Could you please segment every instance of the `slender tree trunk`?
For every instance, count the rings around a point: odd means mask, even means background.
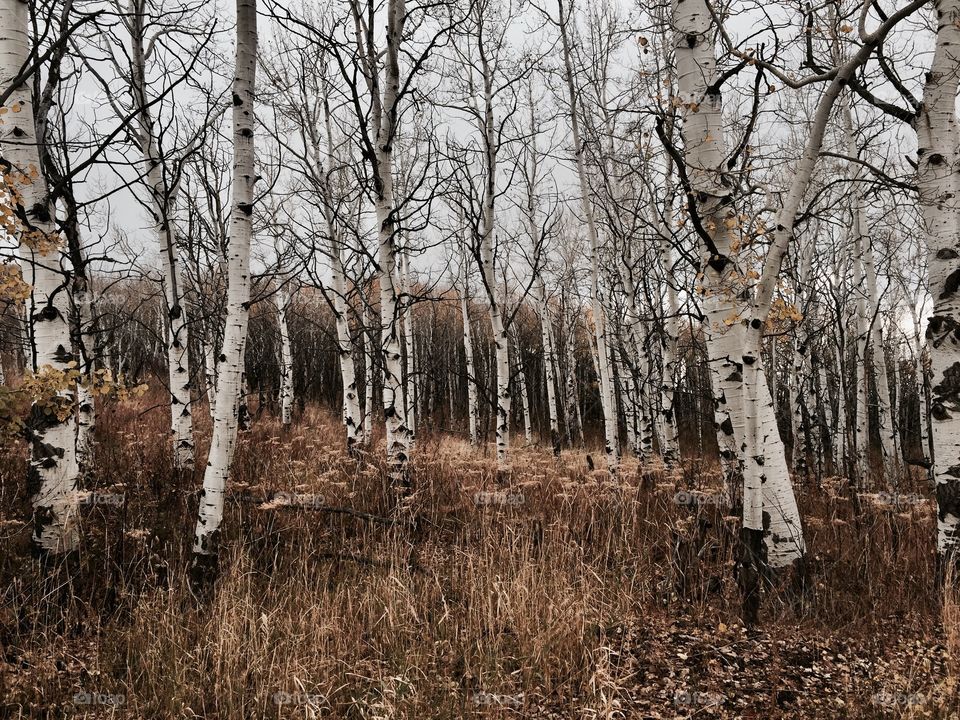
[[[582,449],[585,442],[579,406],[576,371],[575,332],[576,323],[570,322],[570,328],[565,338],[566,368],[565,391],[565,409],[568,440],[571,449],[577,441]]]
[[[556,386],[556,362],[551,318],[547,301],[545,286],[542,279],[538,278],[537,287],[537,295],[541,325],[541,333],[544,352],[544,365],[546,378],[548,410],[550,429],[551,446],[555,456],[559,456],[561,449],[561,441],[557,409]]]
[[[631,378],[632,393],[635,397],[634,406],[637,424],[635,435],[631,443],[638,458],[645,464],[650,462],[653,454],[654,428],[655,419],[651,410],[652,380],[652,366],[649,346],[646,340],[646,329],[636,300],[637,292],[632,273],[632,262],[628,252],[626,261],[620,265],[620,275],[624,288],[624,294],[627,304],[628,332],[635,357],[636,386]],[[599,367],[600,361],[599,354],[594,358]]]
[[[368,47],[367,67],[372,85],[371,99],[373,104],[371,116],[374,133],[373,179],[378,235],[377,265],[380,293],[380,314],[383,381],[382,392],[386,431],[387,470],[391,487],[396,497],[401,500],[410,494],[411,486],[408,468],[410,449],[410,435],[403,404],[403,374],[398,301],[395,283],[397,260],[396,234],[397,224],[395,200],[393,151],[398,132],[400,80],[400,53],[406,10],[404,0],[389,0],[386,9],[386,48],[382,60],[374,47]],[[384,69],[382,97],[380,93],[380,64]]]
[[[466,259],[464,259],[463,287],[460,294],[460,302],[463,327],[463,341],[465,360],[465,366],[467,378],[468,414],[469,431],[471,444],[476,447],[479,443],[478,428],[478,403],[476,379],[471,327],[469,312],[469,287],[466,269]]]
[[[811,452],[810,438],[805,428],[805,418],[809,418],[811,430],[818,424],[811,409],[816,403],[812,391],[815,385],[811,356],[811,329],[814,318],[804,317],[797,329],[797,337],[793,344],[793,354],[791,367],[792,379],[792,394],[790,400],[791,422],[793,444],[792,463],[795,475],[802,481],[809,479],[808,458]],[[811,267],[814,244],[811,242],[801,249],[796,287],[796,303],[802,307],[805,299],[811,299],[810,282]]]
[[[626,435],[626,443],[635,456],[639,458],[639,448],[637,443],[638,433],[638,423],[637,416],[639,411],[634,380],[634,372],[623,342],[618,333],[615,344],[612,348],[614,360],[614,374],[619,381],[617,385],[619,392],[619,405],[623,412]]]
[[[348,313],[346,279],[340,230],[334,212],[334,202],[330,176],[334,165],[338,164],[333,141],[332,115],[326,96],[324,102],[324,117],[327,144],[326,153],[327,168],[325,173],[318,153],[317,172],[322,195],[324,217],[327,228],[328,254],[331,267],[331,283],[333,294],[332,307],[335,319],[337,351],[343,391],[342,418],[346,433],[347,453],[353,455],[356,451],[357,442],[364,443],[365,430],[361,424],[361,415]],[[371,384],[371,376],[367,375],[367,384]],[[372,411],[369,404],[366,409],[368,414]],[[364,329],[364,341],[366,344],[366,329]]]
[[[278,322],[280,345],[280,379],[279,398],[281,425],[285,430],[290,427],[292,419],[292,409],[294,400],[293,391],[293,357],[287,320],[287,311],[290,301],[288,293],[281,289],[274,296],[278,314]]]
[[[640,452],[640,457],[645,464],[652,460],[654,451],[656,413],[653,388],[653,366],[649,345],[644,337],[646,333],[645,323],[641,323],[637,326],[636,341],[638,364],[638,381],[639,386],[637,394],[638,404],[638,434],[637,441]]]
[[[483,287],[486,293],[495,348],[496,388],[496,424],[495,429],[498,478],[502,482],[509,469],[511,396],[508,327],[504,324],[503,310],[499,298],[494,237],[498,138],[494,121],[494,95],[492,70],[481,45],[479,54],[484,86],[484,102],[482,123],[483,145],[485,159],[482,207],[482,223],[480,239],[480,263]]]
[[[513,342],[515,349],[514,356],[515,360],[517,381],[518,385],[517,389],[520,396],[522,413],[524,425],[524,433],[525,441],[528,446],[532,444],[532,427],[529,400],[527,389],[526,375],[523,367],[521,349],[519,339],[519,335],[514,325],[512,328]]]
[[[854,419],[855,481],[858,488],[864,489],[869,473],[869,418],[867,356],[870,320],[868,312],[863,262],[866,241],[867,219],[861,195],[855,188],[853,200],[853,225],[854,249],[851,258],[853,266],[853,284],[857,299],[855,306],[855,320],[852,326],[856,328],[855,354],[855,380],[856,402]],[[848,144],[848,152],[856,156],[855,148],[851,149]],[[848,137],[852,137],[852,128],[848,127]]]
[[[373,343],[370,337],[370,322],[368,306],[364,302],[363,311],[363,341],[364,363],[365,397],[363,423],[363,442],[368,445],[372,439],[372,427],[374,396],[374,366]]]
[[[890,391],[890,385],[880,317],[880,301],[872,242],[872,238],[866,237],[863,259],[866,284],[866,291],[871,315],[869,333],[872,360],[871,365],[874,376],[877,398],[878,426],[885,484],[889,487],[895,487],[899,484],[900,468],[900,450]]]
[[[837,410],[832,438],[833,462],[835,471],[841,474],[844,470],[844,463],[847,456],[848,440],[848,430],[847,397],[843,358],[840,348],[835,344],[833,348],[833,363],[836,373],[835,393],[837,400]]]
[[[854,229],[856,245],[854,284],[857,295],[856,387],[857,399],[855,433],[857,482],[862,485],[869,471],[869,391],[870,367],[877,395],[878,423],[884,482],[889,486],[896,485],[899,473],[898,451],[891,409],[890,390],[879,319],[880,301],[877,290],[877,282],[872,242],[869,231],[869,223],[859,183],[864,174],[863,168],[857,165],[852,171],[854,183],[853,196]],[[852,158],[858,157],[850,99],[843,97],[841,110],[843,129],[847,155]],[[834,57],[838,63],[842,56],[839,44],[835,43]],[[872,364],[867,363],[868,354],[872,356]]]
[[[572,14],[564,11],[563,0],[558,0],[560,33],[562,42],[566,87],[568,95],[572,139],[583,212],[586,222],[590,248],[591,278],[591,305],[596,344],[602,406],[604,415],[605,445],[608,469],[613,476],[618,472],[620,456],[617,415],[615,409],[612,363],[607,341],[605,315],[601,297],[599,263],[599,239],[590,198],[579,119],[577,93],[574,83],[572,59],[568,24]]]
[[[918,399],[919,415],[920,462],[929,467],[931,460],[930,452],[929,421],[928,388],[926,366],[927,353],[925,344],[921,338],[920,322],[915,311],[913,320],[915,329],[914,348],[914,374]]]
[[[662,456],[666,467],[672,467],[680,461],[680,437],[675,405],[675,389],[679,380],[679,360],[677,351],[679,307],[676,291],[669,279],[672,274],[672,247],[668,235],[662,233],[660,257],[667,283],[666,292],[667,304],[663,327],[664,335],[661,352],[663,377],[661,402],[663,419],[663,439]]]
[[[411,449],[415,441],[418,394],[417,389],[417,378],[415,357],[412,297],[410,292],[409,273],[409,249],[405,247],[401,250],[399,272],[402,292],[404,299],[402,304],[403,310],[403,322],[406,359],[406,380],[404,397],[407,423],[409,429]]]
[[[178,191],[178,180],[167,175],[149,108],[146,74],[144,8],[133,2],[131,6],[131,90],[139,112],[137,117],[145,179],[149,196],[149,208],[161,253],[164,271],[163,290],[166,304],[168,380],[174,469],[191,470],[195,465],[190,386],[191,378],[189,363],[189,335],[175,226],[173,221]]]
[[[339,235],[333,234],[331,238],[331,245],[330,249],[332,274],[333,302],[335,317],[337,349],[343,390],[342,417],[345,429],[348,455],[355,453],[357,444],[365,441],[365,431],[362,427],[360,419],[360,409],[352,342],[347,312],[346,293]],[[364,342],[366,343],[366,331],[364,331]],[[368,376],[368,385],[372,379]]]
[[[822,361],[818,363],[816,374],[816,403],[818,408],[815,420],[811,418],[811,447],[812,453],[817,463],[817,479],[818,487],[826,471],[825,464],[828,459],[825,454],[825,445],[823,441],[824,430],[831,434],[834,424],[832,405],[827,389],[827,381],[826,370]],[[837,437],[835,433],[830,436],[836,441]]]
[[[225,489],[235,451],[250,300],[249,253],[253,224],[253,210],[255,177],[254,110],[257,47],[257,0],[236,0],[237,36],[235,71],[233,87],[233,139],[234,149],[230,235],[228,251],[228,279],[225,328],[218,373],[214,427],[201,497],[193,550],[198,569],[208,569],[216,564],[219,536],[223,515]]]
[[[93,319],[92,296],[85,277],[79,288],[74,282],[74,301],[77,307],[77,332],[78,342],[77,355],[80,359],[82,371],[80,380],[77,384],[77,434],[76,447],[78,466],[81,476],[88,477],[94,468],[94,436],[96,425],[96,407],[92,387],[95,379],[94,372],[95,335],[93,331]],[[75,269],[75,279],[78,273],[84,273],[85,269],[81,266]]]

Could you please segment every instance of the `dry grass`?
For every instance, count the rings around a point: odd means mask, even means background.
[[[99,471],[88,489],[125,494],[123,506],[93,505],[84,510],[85,548],[71,563],[44,575],[29,555],[26,529],[15,522],[27,510],[22,488],[23,448],[0,454],[0,589],[0,638],[4,647],[1,715],[10,717],[399,718],[522,717],[635,717],[788,715],[822,717],[888,717],[888,711],[919,713],[920,702],[876,702],[878,691],[922,698],[925,717],[948,717],[957,690],[944,669],[949,650],[955,679],[960,648],[960,604],[946,600],[942,626],[933,592],[933,516],[930,502],[894,508],[868,503],[857,519],[838,480],[800,491],[811,550],[807,588],[797,592],[787,581],[771,589],[765,600],[763,633],[751,634],[737,624],[738,600],[732,569],[736,523],[714,505],[683,506],[673,502],[677,490],[716,492],[716,475],[693,463],[670,477],[626,463],[623,481],[612,482],[605,472],[588,472],[583,454],[565,452],[558,461],[539,447],[516,450],[508,499],[491,494],[478,506],[475,492],[496,490],[494,461],[453,436],[420,438],[415,461],[417,528],[393,527],[347,515],[250,501],[280,490],[328,505],[386,515],[380,447],[373,448],[368,462],[349,460],[341,450],[341,432],[333,415],[312,407],[287,436],[266,413],[240,441],[225,528],[222,573],[212,597],[201,603],[191,593],[185,578],[201,474],[178,478],[169,471],[162,410],[139,416],[145,405],[109,405],[99,412]],[[887,675],[825,672],[844,653],[875,659]],[[77,692],[123,696],[121,704],[77,704]],[[741,657],[730,666],[708,661],[713,652]],[[823,679],[827,691],[814,689],[805,676]],[[198,411],[202,447],[209,430]],[[722,703],[710,708],[707,687]],[[744,683],[725,688],[728,675]]]
[[[949,567],[945,584],[942,615],[944,642],[948,655],[948,666],[951,677],[960,679],[960,588],[960,583],[957,582],[954,569]]]

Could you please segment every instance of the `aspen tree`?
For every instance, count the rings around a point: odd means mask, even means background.
[[[21,0],[1,0],[0,11],[0,88],[8,89],[8,97],[0,109],[0,182],[15,217],[9,219],[16,239],[24,278],[32,288],[26,307],[31,340],[27,365],[39,384],[41,397],[34,401],[26,428],[31,451],[27,486],[32,505],[33,542],[41,554],[57,554],[72,551],[79,545],[76,490],[79,472],[76,448],[75,379],[77,362],[72,353],[68,317],[67,283],[61,271],[61,244],[39,154],[30,77],[16,79],[29,64],[31,49],[28,3]]]
[[[607,340],[605,314],[602,303],[600,285],[600,243],[591,200],[580,129],[579,106],[574,78],[571,46],[572,22],[572,9],[565,11],[563,0],[558,0],[559,14],[558,22],[560,33],[564,67],[564,75],[569,105],[572,148],[576,164],[583,215],[586,221],[588,238],[590,243],[591,277],[590,292],[600,389],[604,416],[605,448],[608,470],[613,474],[617,474],[620,458],[617,416],[614,407],[614,396],[612,362]]]
[[[216,566],[220,528],[223,518],[224,496],[236,445],[240,408],[246,401],[242,398],[244,353],[249,315],[250,289],[250,246],[252,233],[255,173],[255,124],[254,111],[257,55],[257,0],[236,0],[237,26],[235,72],[233,84],[233,174],[227,271],[228,275],[226,313],[223,343],[218,365],[215,416],[209,456],[205,472],[193,547],[195,569],[201,576]]]
[[[476,370],[474,359],[473,345],[469,307],[470,303],[470,290],[468,269],[466,253],[463,253],[462,262],[462,283],[459,294],[463,330],[462,334],[465,362],[468,402],[468,425],[471,444],[476,447],[479,443],[478,428],[478,419],[479,415],[478,406]]]
[[[194,465],[194,450],[189,352],[189,330],[176,229],[176,209],[179,190],[179,170],[172,171],[161,154],[157,130],[147,86],[147,63],[156,38],[147,38],[146,25],[151,21],[147,16],[147,3],[142,0],[130,0],[129,14],[124,21],[130,34],[130,89],[137,112],[136,118],[138,126],[137,139],[142,158],[144,182],[149,198],[148,207],[160,249],[164,273],[162,285],[167,309],[167,341],[168,383],[170,396],[171,434],[173,441],[173,464],[176,469],[191,470]]]
[[[279,333],[280,353],[280,384],[278,396],[280,408],[281,426],[285,429],[289,428],[292,420],[293,394],[293,356],[287,319],[287,312],[290,302],[290,297],[286,289],[281,289],[275,294],[274,299],[277,311],[277,320]]]
[[[960,83],[960,0],[937,0],[934,4],[937,23],[936,45],[930,70],[927,74],[922,101],[914,126],[918,136],[918,180],[920,207],[926,230],[930,293],[933,299],[933,311],[926,330],[932,375],[931,386],[932,450],[938,509],[937,547],[942,577],[948,562],[955,562],[960,550],[960,401],[960,292],[957,239],[960,234],[960,187],[956,170],[959,162],[956,100]]]

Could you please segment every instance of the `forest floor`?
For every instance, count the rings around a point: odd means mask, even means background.
[[[839,477],[797,488],[809,547],[806,584],[776,579],[765,594],[760,628],[743,628],[733,570],[737,520],[722,507],[717,472],[692,459],[670,474],[626,461],[619,480],[589,469],[584,452],[564,452],[558,460],[544,448],[516,448],[508,487],[495,485],[495,460],[456,436],[423,432],[413,461],[415,526],[389,524],[380,443],[365,461],[347,458],[335,415],[311,406],[288,433],[266,412],[241,437],[225,520],[220,576],[212,593],[199,599],[190,591],[187,569],[202,473],[172,474],[162,407],[150,396],[99,409],[97,471],[86,483],[82,514],[84,545],[79,556],[42,571],[31,555],[23,483],[25,447],[0,449],[0,717],[7,718],[635,718],[960,718],[960,611],[949,598],[942,613],[934,590],[935,510],[923,477],[915,477],[896,492],[855,499]],[[197,409],[199,447],[208,443],[209,420]]]

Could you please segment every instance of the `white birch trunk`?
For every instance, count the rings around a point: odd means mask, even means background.
[[[795,337],[792,343],[792,355],[788,373],[787,385],[788,389],[788,403],[790,414],[791,437],[793,442],[792,465],[795,475],[800,478],[803,474],[804,456],[802,449],[802,442],[800,438],[802,427],[802,412],[800,402],[800,390],[802,358],[798,350],[798,342]]]
[[[278,397],[280,408],[281,427],[288,430],[292,421],[292,411],[294,399],[293,392],[293,356],[287,320],[287,311],[290,301],[288,293],[281,289],[274,295],[274,299],[278,314],[277,318],[279,331],[280,349],[280,384]]]
[[[831,403],[831,396],[835,395],[837,399],[837,411],[834,424],[831,425],[832,435],[831,442],[834,470],[838,474],[843,472],[844,463],[847,453],[848,428],[847,403],[843,373],[844,375],[843,359],[839,347],[832,345],[833,364],[836,374],[836,382],[833,386],[834,392],[829,391],[831,385],[824,381],[823,385],[826,403]]]
[[[624,286],[624,294],[627,304],[628,332],[634,356],[636,379],[630,377],[631,395],[634,399],[632,407],[636,424],[633,436],[629,441],[633,447],[635,455],[644,463],[649,463],[653,453],[654,419],[651,400],[652,390],[651,372],[652,368],[649,347],[644,338],[646,328],[642,320],[636,299],[637,293],[629,260],[619,265],[621,281]],[[595,358],[595,364],[599,367],[599,353]]]
[[[576,323],[572,322],[566,337],[565,350],[566,354],[565,409],[568,440],[571,447],[577,442],[582,449],[584,442],[584,438],[578,396],[576,369],[575,338]]]
[[[880,315],[880,298],[878,290],[872,239],[868,237],[865,241],[863,260],[866,284],[866,292],[872,317],[869,334],[872,359],[871,365],[876,386],[879,436],[885,485],[895,487],[899,484],[900,468],[900,451],[890,392],[890,385]]]
[[[679,462],[680,456],[679,428],[677,423],[675,407],[675,388],[679,380],[677,344],[679,335],[679,305],[676,291],[668,278],[666,292],[667,305],[664,321],[664,337],[661,351],[663,376],[662,388],[661,411],[663,416],[662,455],[665,465],[670,468]],[[672,248],[668,234],[662,233],[660,257],[665,276],[668,277],[672,268]]]
[[[816,413],[810,410],[816,403],[811,404],[814,379],[811,358],[811,344],[813,340],[810,329],[814,318],[804,317],[797,329],[798,337],[794,340],[791,370],[792,378],[790,404],[792,437],[793,441],[792,464],[796,476],[805,481],[809,476],[808,457],[811,451],[810,438],[804,428],[804,416],[810,417],[811,433],[817,425]],[[809,286],[814,243],[810,242],[800,252],[797,282],[796,299],[798,306],[802,306]]]
[[[60,238],[57,233],[38,150],[30,84],[22,83],[14,88],[4,107],[0,136],[4,164],[1,170],[8,187],[19,194],[11,200],[20,226],[17,235],[23,278],[33,287],[27,308],[32,340],[27,368],[35,372],[67,373],[76,364],[71,352],[66,279],[59,271],[61,264]],[[74,550],[79,544],[76,489],[79,472],[76,450],[75,384],[66,379],[57,386],[55,403],[63,409],[60,413],[46,414],[36,402],[26,426],[30,445],[30,466],[27,486],[33,509],[33,540],[40,552],[55,554]],[[0,87],[8,88],[31,59],[28,4],[20,0],[0,0]]]
[[[147,20],[136,2],[130,3],[131,57],[131,91],[136,106],[144,176],[149,197],[148,205],[160,249],[164,272],[162,284],[166,306],[167,332],[159,337],[166,337],[169,395],[174,468],[180,470],[192,470],[194,466],[194,449],[191,402],[189,356],[189,336],[175,225],[173,220],[177,198],[177,180],[166,177],[153,120],[149,108],[147,89],[144,24]]]
[[[415,356],[412,299],[409,280],[409,250],[405,247],[401,252],[399,269],[401,288],[404,299],[402,304],[403,310],[403,322],[406,364],[406,380],[404,397],[407,421],[410,437],[411,449],[415,442],[418,393]]]
[[[865,269],[865,255],[869,248],[869,240],[866,236],[869,225],[861,190],[858,185],[861,174],[859,166],[852,174],[853,249],[851,260],[853,267],[853,290],[857,299],[854,306],[855,350],[855,405],[853,438],[855,455],[854,462],[855,482],[860,489],[864,487],[869,474],[869,377],[867,369],[867,353],[870,337],[870,304],[873,300],[869,295]],[[848,98],[844,97],[841,111],[846,151],[849,157],[858,157],[854,135],[853,122]]]
[[[372,425],[374,396],[374,368],[373,343],[370,337],[370,323],[368,306],[364,302],[363,311],[363,342],[365,381],[365,400],[364,409],[362,443],[367,444],[371,443],[373,429]]]
[[[960,253],[957,246],[960,229],[959,187],[957,182],[958,144],[956,102],[960,80],[960,0],[937,0],[937,40],[931,70],[927,75],[921,110],[915,124],[918,137],[918,179],[920,206],[925,226],[929,261],[929,288],[933,301],[933,312],[926,331],[932,371],[931,417],[934,472],[938,505],[938,529],[937,548],[941,561],[955,559],[960,548],[960,293]]]
[[[463,287],[460,294],[460,303],[463,328],[463,341],[467,381],[469,433],[472,446],[479,445],[478,426],[478,401],[476,381],[476,372],[474,360],[471,323],[469,313],[469,288],[466,269],[466,260],[464,259]]]
[[[655,393],[652,391],[653,381],[653,364],[651,360],[649,344],[642,338],[646,331],[645,323],[641,323],[637,328],[636,339],[638,366],[638,380],[639,386],[637,390],[638,422],[637,444],[640,452],[639,456],[644,463],[649,463],[653,457],[654,447],[656,408],[653,397]]]
[[[544,362],[547,391],[548,414],[549,418],[551,446],[555,456],[559,456],[561,448],[560,433],[557,409],[556,384],[556,364],[552,326],[547,300],[545,286],[541,277],[537,279],[537,296],[541,326],[541,334],[544,353]]]
[[[338,232],[333,223],[331,212],[328,207],[329,254],[331,262],[332,286],[337,348],[343,392],[342,407],[342,419],[346,433],[347,452],[351,454],[355,452],[357,443],[364,441],[362,426],[352,342],[347,312],[345,278]],[[364,331],[364,341],[366,344],[366,331]]]
[[[918,345],[917,353],[915,357],[915,368],[916,386],[918,395],[920,430],[920,459],[924,464],[929,464],[931,460],[929,449],[930,445],[930,434],[928,429],[930,416],[927,398],[926,363],[925,361],[927,354],[925,345]]]
[[[811,441],[812,452],[817,461],[818,481],[822,478],[824,471],[824,465],[827,459],[824,452],[823,429],[830,433],[834,425],[833,410],[830,396],[827,390],[827,378],[825,366],[822,361],[818,365],[817,374],[816,399],[818,407],[818,415],[812,423],[813,433]]]
[[[342,259],[338,236],[332,234],[330,246],[337,346],[343,391],[342,418],[345,429],[348,453],[354,453],[358,442],[363,443],[365,432],[362,427],[360,419],[361,415],[352,343],[347,313],[346,292]],[[366,331],[364,331],[364,340],[366,343]]]
[[[570,13],[565,14],[562,0],[558,0],[560,31],[563,53],[566,88],[568,96],[572,140],[583,213],[586,222],[588,237],[590,244],[591,284],[591,300],[600,384],[600,392],[604,417],[605,447],[608,471],[613,475],[618,472],[620,457],[617,416],[615,409],[612,364],[607,341],[605,316],[600,291],[599,264],[599,238],[590,197],[580,130],[577,95],[574,81],[568,23],[572,17]]]
[[[510,423],[512,400],[510,384],[510,367],[508,329],[505,325],[498,289],[495,246],[495,212],[498,140],[494,116],[493,72],[486,55],[480,47],[479,57],[484,89],[484,103],[481,129],[485,162],[483,182],[482,219],[479,254],[482,283],[486,294],[495,348],[496,406],[496,422],[495,431],[498,480],[503,481],[509,469]]]
[[[683,122],[683,135],[692,187],[697,194],[702,229],[714,247],[707,249],[703,270],[707,318],[705,332],[714,385],[722,452],[735,451],[735,467],[743,472],[744,580],[754,596],[760,587],[751,576],[763,561],[760,538],[766,547],[766,562],[774,568],[786,566],[803,555],[804,547],[799,515],[788,474],[785,453],[776,423],[775,408],[763,367],[759,344],[769,302],[766,285],[758,307],[754,307],[732,252],[741,224],[733,207],[729,182],[722,174],[728,152],[724,138],[721,94],[712,86],[716,78],[712,16],[703,0],[683,0],[674,3],[675,47]],[[754,317],[747,325],[740,316],[751,309]],[[759,597],[751,597],[745,603],[759,602]],[[732,449],[728,437],[736,438]]]
[[[235,451],[250,298],[249,256],[253,224],[253,208],[255,179],[254,108],[257,48],[257,0],[237,0],[237,37],[235,71],[233,86],[233,141],[234,149],[231,211],[227,269],[228,275],[225,330],[218,370],[215,417],[208,462],[205,470],[193,551],[201,563],[215,562],[223,513],[225,489]]]
[[[96,404],[91,388],[94,378],[94,364],[92,356],[95,350],[95,338],[93,332],[93,319],[92,296],[87,286],[74,293],[74,300],[77,306],[78,318],[79,355],[82,367],[82,374],[77,386],[77,432],[76,447],[78,466],[81,475],[87,477],[92,470],[94,465],[94,435],[96,424]],[[84,272],[81,267],[78,272]]]
[[[637,440],[638,436],[638,421],[637,417],[639,410],[637,400],[637,391],[634,385],[633,371],[621,342],[618,340],[617,347],[614,351],[614,365],[615,373],[620,381],[619,386],[620,406],[623,411],[626,430],[626,439],[627,445],[636,457],[640,456],[639,448]]]
[[[731,488],[741,477],[743,447],[736,434],[743,429],[742,421],[735,422],[741,409],[735,404],[746,381],[740,356],[743,349],[736,332],[741,306],[745,301],[738,269],[729,254],[733,241],[730,231],[738,225],[733,209],[729,207],[729,189],[718,177],[726,155],[722,121],[722,102],[719,93],[706,94],[717,73],[713,47],[713,22],[703,0],[674,0],[675,47],[678,85],[682,111],[682,134],[687,151],[688,172],[692,187],[702,198],[698,209],[703,227],[716,248],[716,255],[704,248],[703,278],[704,310],[707,317],[704,329],[714,400],[714,417],[726,485]],[[758,478],[748,485],[744,477],[743,504],[744,530],[758,537],[763,532],[763,507]],[[755,537],[750,542],[756,551]]]
[[[410,449],[410,433],[407,426],[403,402],[403,372],[399,328],[399,312],[395,282],[397,259],[393,148],[398,135],[400,79],[400,53],[406,10],[404,0],[389,0],[386,9],[386,46],[382,59],[373,47],[367,47],[366,67],[370,74],[372,111],[371,122],[374,133],[373,181],[378,232],[377,265],[380,295],[381,350],[383,361],[382,399],[385,415],[387,467],[390,485],[397,498],[402,500],[411,490],[408,468]],[[381,96],[380,66],[384,69]]]
[[[532,444],[532,427],[529,400],[527,389],[526,375],[523,368],[522,357],[519,340],[519,336],[514,326],[512,331],[515,350],[514,355],[516,367],[518,391],[521,401],[521,408],[524,425],[524,433],[525,441],[528,446]]]
[[[860,489],[864,488],[869,472],[869,431],[868,376],[866,370],[866,354],[869,337],[869,319],[867,315],[867,304],[864,292],[864,278],[862,266],[862,256],[864,244],[863,233],[866,227],[861,199],[854,197],[854,230],[855,242],[852,260],[854,268],[853,283],[857,297],[854,310],[855,316],[853,325],[856,329],[855,346],[855,412],[854,417],[855,483]]]
[[[366,433],[361,421],[361,414],[347,304],[346,272],[343,259],[344,249],[339,228],[334,212],[335,205],[330,180],[331,169],[339,162],[334,146],[332,116],[327,98],[324,98],[323,111],[327,142],[326,153],[327,168],[325,172],[318,147],[316,153],[317,161],[315,171],[322,196],[324,217],[327,228],[327,254],[330,261],[337,348],[343,393],[342,404],[342,419],[346,433],[347,454],[355,454],[357,443],[363,443]],[[371,375],[367,375],[367,383],[371,386]],[[366,409],[369,416],[372,410],[369,404]],[[366,329],[364,329],[364,342],[366,342]]]

